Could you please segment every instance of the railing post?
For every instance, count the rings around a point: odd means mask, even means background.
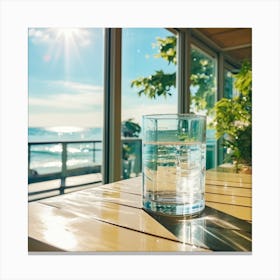
[[[93,142],[93,164],[95,161],[95,142]]]
[[[67,143],[62,142],[62,164],[61,175],[61,179],[60,194],[63,194],[64,192],[65,187],[67,172]]]
[[[30,169],[31,161],[30,163],[31,157],[31,144],[28,143],[28,174],[30,173]]]
[[[142,167],[142,139],[140,139],[139,142],[139,156],[140,154],[139,159],[140,165],[139,163],[140,167],[140,173],[142,173],[143,172]]]
[[[136,154],[135,163],[135,171],[137,177],[142,171],[142,143],[141,139],[137,139],[134,141],[135,145],[135,156]]]

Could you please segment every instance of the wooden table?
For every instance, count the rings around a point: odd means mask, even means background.
[[[170,217],[148,213],[142,209],[142,196],[141,177],[121,181],[97,187],[93,187],[75,192],[29,203],[29,233],[28,244],[29,252],[48,251],[87,252],[181,252],[244,251],[248,252],[252,251],[251,228],[252,211],[251,204],[251,175],[226,173],[214,171],[207,171],[206,182],[206,208],[199,217],[188,219],[181,217]]]

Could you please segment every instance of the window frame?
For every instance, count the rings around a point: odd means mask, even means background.
[[[122,30],[119,28],[105,28],[104,45],[105,49],[104,54],[104,109],[103,128],[104,126],[103,135],[103,150],[102,173],[102,183],[105,184],[120,180],[121,170],[120,164],[121,158],[121,153],[120,149],[121,145],[121,40]]]
[[[121,168],[120,164],[121,160],[121,72],[121,55],[122,47],[121,42],[122,28],[105,28],[105,46],[104,59],[105,63],[104,76],[104,118],[103,149],[103,158],[102,169],[103,183],[110,183],[121,179]],[[240,64],[229,57],[214,43],[210,39],[203,35],[195,28],[165,28],[177,36],[177,59],[178,57],[176,81],[178,96],[178,113],[188,113],[190,110],[190,78],[191,46],[193,45],[215,59],[216,63],[216,77],[217,89],[216,102],[223,98],[224,86],[224,80],[225,67],[229,65],[235,68],[240,68]],[[218,147],[216,153],[216,165],[221,163],[221,154]],[[219,146],[219,141],[217,141],[217,147]]]

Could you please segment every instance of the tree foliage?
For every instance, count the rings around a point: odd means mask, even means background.
[[[207,114],[213,114],[217,138],[224,136],[224,142],[225,146],[231,149],[230,159],[236,161],[237,165],[241,162],[251,165],[251,145],[252,123],[251,111],[252,109],[252,72],[250,63],[244,63],[239,73],[235,75],[235,88],[239,91],[239,95],[231,99],[224,98],[215,104],[216,85],[215,72],[215,64],[210,56],[195,48],[191,48],[191,72],[190,76],[191,110],[194,112],[206,111]],[[149,98],[154,99],[161,96],[166,97],[171,96],[176,85],[176,73],[166,73],[161,69],[147,77],[139,77],[131,82],[131,87],[137,88],[139,96],[145,95]],[[176,36],[168,36],[165,38],[158,38],[154,46],[158,48],[159,53],[154,56],[165,60],[170,64],[177,65],[177,52],[176,50],[177,40]]]
[[[191,72],[190,79],[191,87],[196,89],[193,94],[191,90],[191,102],[195,112],[201,111],[203,110],[207,110],[207,113],[211,113],[211,109],[213,108],[215,100],[216,88],[215,77],[214,79],[215,71],[215,65],[210,57],[196,48],[192,48],[191,53]]]
[[[215,96],[215,91],[216,91],[214,79],[214,65],[209,57],[202,52],[195,48],[192,48],[191,55],[191,74],[190,79],[192,88],[196,90],[191,96],[191,100],[195,111],[208,110],[213,107]],[[131,82],[131,87],[137,88],[139,96],[145,95],[149,98],[154,99],[161,96],[166,97],[173,95],[173,90],[176,86],[176,72],[170,73],[166,73],[162,70],[158,70],[148,77],[139,77]],[[153,46],[159,49],[155,57],[164,59],[170,64],[177,65],[177,40],[176,36],[168,36],[164,38],[157,38],[156,42]]]
[[[141,131],[141,127],[138,123],[134,122],[132,118],[131,118],[122,122],[122,133],[124,137],[138,137]]]
[[[176,36],[168,36],[164,38],[157,38],[157,41],[153,46],[159,49],[159,53],[155,57],[162,58],[168,61],[169,64],[172,63],[176,65],[177,63],[177,50],[176,46],[177,44],[177,40]]]
[[[138,92],[139,97],[143,94],[152,99],[154,99],[158,96],[163,96],[165,97],[169,95],[169,96],[173,95],[171,91],[172,87],[175,87],[176,78],[176,74],[175,73],[169,74],[164,73],[161,69],[154,74],[147,77],[142,77],[137,79],[133,81],[132,82],[131,86],[140,88]]]

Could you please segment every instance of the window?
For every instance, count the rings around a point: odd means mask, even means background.
[[[207,133],[206,137],[207,145],[207,158],[206,167],[207,169],[215,167],[217,163],[217,145],[215,135],[215,130],[211,126],[211,122],[213,121],[214,113],[213,108],[217,99],[217,63],[216,58],[211,56],[193,44],[191,47],[191,64],[190,87],[190,112],[207,116]]]
[[[29,34],[29,177],[35,179],[43,175],[59,173],[65,177],[65,172],[75,173],[76,168],[88,172],[99,173],[103,164],[103,178],[106,183],[139,175],[141,171],[141,137],[142,115],[151,114],[189,112],[207,116],[207,169],[217,167],[217,142],[212,124],[214,116],[214,106],[217,100],[217,71],[217,59],[219,52],[214,46],[208,45],[195,29],[176,29],[178,33],[170,29],[160,28],[109,28],[105,29],[91,28],[30,28]],[[233,85],[234,81],[230,64],[220,60],[218,65],[225,65],[224,88],[224,97],[231,98],[236,95]],[[180,53],[180,63],[177,70],[177,52]],[[103,139],[103,122],[105,126]],[[178,41],[179,34],[183,35]],[[219,157],[223,151],[219,151]]]
[[[141,137],[142,115],[148,114],[173,113],[177,113],[177,101],[178,97],[175,85],[176,77],[176,35],[164,28],[124,28],[122,31],[122,138],[122,167],[122,177],[127,178],[138,175],[141,171]],[[162,51],[160,54],[160,47]]]
[[[234,71],[232,66],[231,68],[229,64],[226,65],[228,66],[224,68],[224,92],[223,90],[224,96],[222,97],[229,99],[231,99],[235,97],[239,94],[237,89],[236,89],[234,84],[235,82]],[[220,141],[220,146],[219,150],[220,158],[220,164],[222,164],[226,163],[230,161],[229,156],[230,149],[224,146],[224,137],[222,137],[222,139]]]
[[[235,80],[233,72],[230,70],[225,68],[224,71],[224,97],[227,98],[233,98],[233,97],[238,95],[238,93],[236,89],[235,88],[234,84]]]
[[[99,173],[102,160],[102,137],[103,115],[104,51],[104,30],[96,28],[29,28],[28,49],[29,115],[29,183],[43,179],[59,178],[68,175],[75,175],[75,170],[84,173]],[[100,175],[95,178],[100,181]],[[62,182],[62,185],[67,185],[67,182]]]

